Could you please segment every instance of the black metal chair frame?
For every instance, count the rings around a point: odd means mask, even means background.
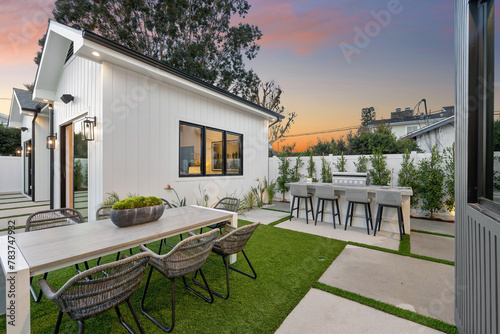
[[[59,227],[73,224],[86,223],[81,213],[77,210],[70,208],[61,208],[59,209],[55,209],[39,211],[32,214],[27,218],[25,226],[25,232]],[[33,277],[30,277],[30,291],[35,303],[39,303],[43,296],[42,290],[37,294],[33,286]],[[54,214],[58,212],[62,215],[59,217],[49,217],[43,218],[43,215],[48,214]],[[57,223],[61,220],[66,220],[66,223],[60,223],[53,226],[49,223]],[[75,266],[77,272],[81,273],[82,271],[77,263]],[[43,274],[43,279],[46,280],[48,276],[48,272]],[[86,260],[84,263],[86,269],[90,269]],[[73,223],[69,222],[73,220]],[[37,217],[41,216],[41,218]]]
[[[212,208],[217,209],[234,212],[237,212],[239,207],[240,200],[237,198],[227,197],[223,197],[225,198],[220,199],[216,204],[212,206]],[[220,222],[206,227],[213,229],[218,228],[222,233],[222,229],[227,225],[225,224],[231,223],[228,221],[223,221],[225,222]],[[202,233],[203,229],[202,227],[200,230],[200,234]]]
[[[400,240],[402,240],[405,233],[404,220],[403,216],[402,207],[401,206],[393,205],[378,204],[378,208],[376,218],[374,233],[374,237],[376,235],[377,229],[380,231],[382,219],[383,211],[384,207],[388,207],[397,209],[398,220],[398,224],[400,235]]]
[[[354,207],[355,204],[360,204],[364,205],[366,223],[367,225],[367,230],[368,236],[370,233],[370,225],[373,230],[373,223],[371,209],[370,202],[361,202],[349,201],[348,204],[347,212],[346,213],[345,230],[347,229],[349,218],[350,220],[350,226],[352,226],[352,222]]]
[[[83,334],[85,326],[85,320],[108,310],[114,308],[120,322],[129,333],[135,334],[131,327],[126,323],[118,307],[122,303],[126,301],[141,334],[145,334],[137,314],[130,300],[131,295],[136,291],[139,286],[149,258],[149,254],[137,254],[132,257],[123,256],[122,260],[95,267],[78,274],[72,278],[58,291],[53,288],[43,279],[38,280],[39,287],[45,291],[48,297],[60,308],[54,333],[58,334],[64,312],[73,320],[77,321],[79,325],[79,334]],[[103,293],[102,298],[95,298],[99,295],[97,291],[91,291],[74,295],[71,295],[71,289],[76,285],[81,287],[86,286],[99,286]],[[118,277],[131,274],[131,277],[124,277],[120,283],[107,287],[105,282],[115,282]],[[122,271],[115,271],[117,267],[130,266]],[[84,300],[81,305],[77,305],[79,300]],[[90,309],[87,312],[83,311],[86,307]],[[69,303],[70,301],[76,304],[72,306]],[[88,301],[92,305],[85,305]],[[119,292],[121,297],[117,298]],[[127,287],[126,284],[132,284]],[[101,309],[98,307],[102,304]],[[65,295],[69,292],[68,296]]]
[[[173,277],[168,277],[152,264],[151,266],[152,261],[161,261],[160,258],[168,258],[172,254],[179,250],[181,251],[186,244],[188,248],[193,248],[188,244],[197,239],[206,238],[205,243],[211,243],[212,246],[215,239],[220,231],[215,229],[204,234],[194,235],[183,240],[178,244],[168,253],[164,255],[157,255],[144,246],[141,246],[141,252],[147,252],[151,254],[150,269],[140,304],[142,314],[143,314],[161,329],[165,332],[171,332],[175,325],[175,278],[182,278],[184,284],[187,289],[208,303],[213,303],[214,298],[210,289],[208,289],[208,297],[193,289],[187,282],[185,276],[194,272],[195,272],[195,276],[199,272],[202,277],[204,283],[208,288],[208,283],[201,269],[206,260],[212,247],[211,245],[208,249],[205,260],[196,263],[184,273],[174,274]],[[171,281],[171,323],[170,328],[164,325],[145,310],[144,304],[152,274],[154,268]],[[200,252],[196,254],[191,254],[191,259],[204,254]],[[178,269],[172,269],[173,272]]]
[[[314,221],[315,217],[314,212],[313,208],[314,208],[312,200],[312,195],[308,195],[310,196],[293,196],[292,201],[292,203],[290,213],[290,222],[293,216],[293,213],[296,209],[297,213],[297,218],[299,218],[300,206],[300,199],[305,199],[306,218],[306,222],[308,225],[308,213],[311,212],[312,218]],[[310,203],[311,209],[308,208],[308,201],[307,203],[308,198]],[[297,198],[297,205],[295,208],[295,201]]]
[[[317,205],[315,221],[315,225],[317,225],[317,222],[319,214],[321,213],[321,221],[323,221],[323,217],[325,208],[325,201],[331,202],[332,208],[333,227],[336,228],[335,217],[337,216],[339,221],[339,225],[341,225],[340,211],[339,208],[338,201],[338,197],[337,197],[333,199],[331,198],[317,198]],[[336,211],[334,206],[334,205],[336,206]],[[321,212],[320,209],[320,205],[321,207]]]
[[[253,233],[255,229],[261,223],[253,223],[236,229],[230,225],[228,225],[225,227],[231,231],[229,232],[218,239],[215,243],[219,243],[225,239],[231,238],[231,236],[246,229],[253,229],[249,236],[240,250],[244,256],[252,272],[252,275],[229,265],[229,256],[235,254],[239,253],[239,250],[237,251],[227,253],[218,247],[214,247],[211,251],[221,256],[225,267],[226,279],[226,295],[222,295],[222,294],[210,289],[207,285],[203,285],[196,280],[197,273],[195,274],[194,283],[204,289],[210,291],[214,295],[224,300],[229,298],[230,292],[229,273],[229,269],[233,270],[250,278],[255,279],[257,278],[257,274],[243,249]]]

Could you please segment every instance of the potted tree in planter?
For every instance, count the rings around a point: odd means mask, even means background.
[[[150,196],[148,197],[141,196],[137,197],[132,197],[119,201],[113,205],[110,214],[110,218],[115,225],[119,227],[126,227],[145,223],[157,220],[161,217],[164,211],[164,205],[162,200],[156,197]]]

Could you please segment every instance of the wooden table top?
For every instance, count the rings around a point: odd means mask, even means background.
[[[30,275],[32,276],[64,267],[133,247],[190,231],[216,223],[232,219],[234,213],[225,211],[193,206],[165,210],[161,218],[157,221],[124,228],[120,228],[114,225],[110,219],[23,233],[16,235],[16,244],[30,267]]]

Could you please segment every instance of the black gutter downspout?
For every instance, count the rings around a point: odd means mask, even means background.
[[[36,133],[35,128],[36,124],[36,120],[41,109],[37,107],[35,111],[35,113],[34,117],[32,121],[32,133],[31,154],[31,164],[30,168],[31,168],[30,172],[31,176],[31,197],[33,202],[35,202],[35,150],[36,144],[35,135]]]
[[[49,182],[50,186],[50,209],[54,209],[54,150],[56,149],[49,149],[50,169],[50,178]],[[54,136],[53,111],[53,105],[49,103],[49,136]]]

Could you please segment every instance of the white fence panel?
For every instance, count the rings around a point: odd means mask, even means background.
[[[22,188],[22,157],[0,156],[0,193],[21,192]]]

